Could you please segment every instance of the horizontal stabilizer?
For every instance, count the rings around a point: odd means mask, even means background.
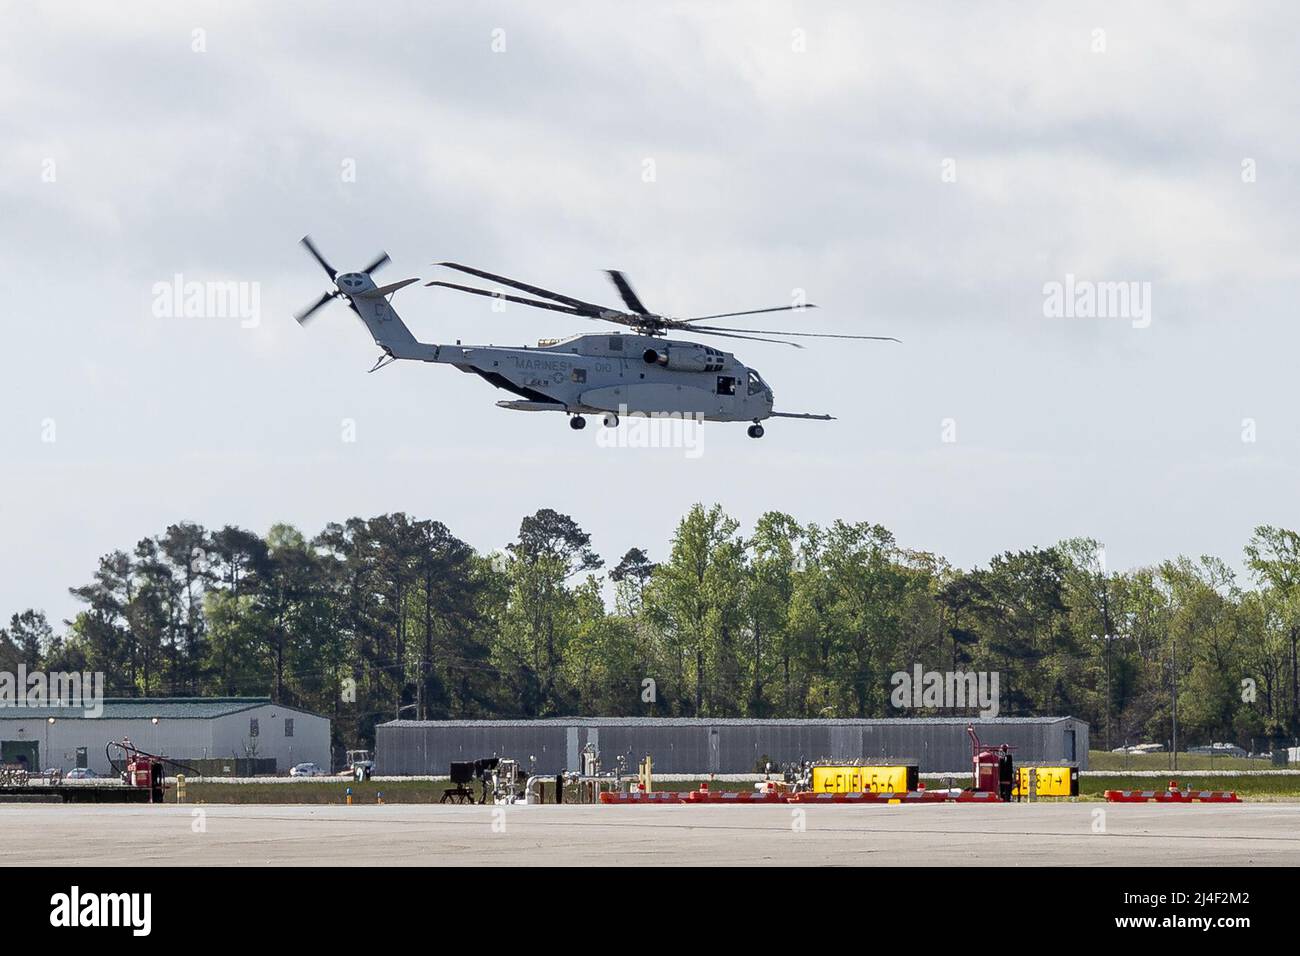
[[[370,298],[386,296],[399,290],[411,284],[419,281],[419,278],[410,278],[375,288],[371,290],[359,294],[358,297]]]

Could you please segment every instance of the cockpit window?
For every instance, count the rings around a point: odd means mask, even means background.
[[[750,369],[749,373],[748,394],[752,395],[757,394],[766,389],[766,385],[757,371]]]

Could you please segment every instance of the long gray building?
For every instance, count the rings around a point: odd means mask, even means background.
[[[1070,717],[1036,718],[905,718],[853,720],[792,719],[788,720],[666,718],[560,718],[531,720],[391,721],[376,727],[376,772],[383,774],[447,774],[450,762],[508,755],[525,763],[535,757],[536,772],[548,774],[579,769],[579,754],[588,743],[595,744],[608,770],[621,754],[632,770],[646,753],[652,756],[657,773],[747,773],[757,771],[766,760],[778,765],[803,759],[853,762],[882,759],[916,762],[922,772],[969,772],[972,750],[965,728],[971,723],[984,744],[1012,744],[1017,763],[1071,762],[1086,770],[1089,727],[1084,721]]]

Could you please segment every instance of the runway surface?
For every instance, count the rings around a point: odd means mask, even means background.
[[[991,805],[808,807],[802,817],[790,806],[375,806],[230,805],[170,806],[0,805],[0,865],[313,865],[486,865],[493,864],[626,865],[952,865],[1300,865],[1300,804],[1181,805],[1038,804]]]

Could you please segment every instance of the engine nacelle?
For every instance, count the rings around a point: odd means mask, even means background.
[[[725,362],[725,355],[720,350],[694,343],[665,343],[664,345],[646,350],[643,355],[644,361],[648,364],[684,371],[703,372],[716,372],[722,370]]]

